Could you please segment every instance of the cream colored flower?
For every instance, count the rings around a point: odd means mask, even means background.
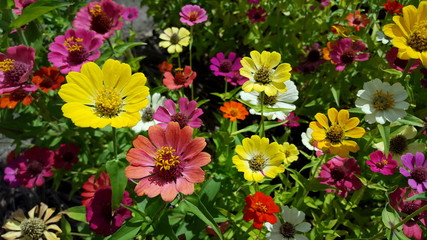
[[[281,150],[283,151],[285,155],[284,164],[287,165],[288,165],[297,160],[298,160],[299,151],[297,147],[293,144],[291,144],[288,142],[284,142],[282,146],[283,149]]]
[[[190,33],[187,29],[182,27],[178,29],[177,27],[171,27],[173,28],[168,28],[164,30],[164,33],[160,34],[159,38],[163,40],[159,44],[160,47],[167,48],[168,53],[172,54],[179,53],[183,51],[182,47],[187,46],[189,45],[190,37]]]

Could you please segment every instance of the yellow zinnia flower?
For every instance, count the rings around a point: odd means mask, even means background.
[[[147,97],[149,93],[148,87],[144,86],[147,80],[143,73],[139,73],[131,74],[131,69],[129,65],[115,60],[110,59],[106,61],[101,70],[95,63],[89,62],[83,65],[80,72],[71,72],[66,76],[67,84],[62,85],[58,95],[66,102],[62,108],[64,116],[70,118],[76,126],[83,127],[102,128],[108,125],[117,128],[135,126],[141,119],[139,111],[145,107],[148,103]]]
[[[291,68],[290,64],[286,63],[282,63],[275,69],[274,69],[279,63],[281,59],[281,55],[275,51],[271,52],[263,51],[261,54],[257,51],[252,51],[250,54],[251,58],[245,56],[241,61],[242,67],[240,70],[241,75],[250,79],[243,84],[242,89],[246,92],[256,91],[259,92],[264,92],[268,96],[272,96],[276,95],[278,91],[282,93],[286,91],[286,86],[284,82],[290,79],[291,73],[290,75]]]
[[[61,239],[56,235],[62,232],[58,225],[55,224],[61,219],[62,215],[60,213],[52,217],[52,215],[55,211],[55,208],[50,208],[45,204],[41,202],[40,206],[36,206],[29,211],[28,214],[29,218],[26,217],[21,209],[18,210],[12,214],[11,219],[7,220],[3,228],[10,231],[0,236],[6,240],[19,239],[38,239],[57,240]]]
[[[356,152],[360,149],[356,142],[344,139],[347,137],[356,138],[362,138],[366,131],[360,127],[355,127],[359,124],[360,120],[356,117],[349,118],[349,112],[346,110],[340,110],[339,112],[334,108],[330,108],[328,111],[328,117],[321,113],[317,113],[315,116],[316,121],[310,122],[309,127],[314,131],[312,134],[313,139],[318,143],[317,147],[323,151],[333,154],[339,155],[341,157],[348,157],[350,152]]]
[[[285,165],[289,165],[290,164],[298,159],[299,151],[297,147],[293,144],[291,144],[288,142],[284,142],[282,146],[282,151],[284,152],[285,156],[284,163]]]
[[[405,60],[412,59],[420,59],[423,65],[427,67],[427,1],[421,1],[419,4],[418,9],[412,5],[407,6],[403,8],[403,16],[399,16],[397,15],[393,17],[394,24],[388,24],[383,27],[384,34],[391,38],[394,47],[399,48],[398,57]]]
[[[233,156],[232,160],[239,172],[244,172],[244,178],[249,181],[253,181],[260,182],[266,176],[270,178],[274,178],[280,173],[284,172],[283,160],[285,156],[283,152],[281,152],[281,147],[277,142],[270,143],[268,138],[261,138],[257,135],[253,135],[252,137],[243,139],[242,144],[235,147],[237,155]]]
[[[168,53],[172,54],[177,53],[179,53],[183,51],[183,46],[187,46],[189,45],[190,37],[190,33],[187,29],[182,27],[178,29],[177,27],[171,27],[173,28],[168,28],[163,31],[165,32],[161,34],[160,33],[159,38],[163,40],[159,44],[160,47],[167,48]]]

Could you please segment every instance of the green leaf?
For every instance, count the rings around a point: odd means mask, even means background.
[[[114,46],[115,57],[119,58],[120,57],[122,56],[125,51],[129,49],[137,46],[146,45],[146,43],[140,42],[132,42],[130,43],[125,43]]]
[[[119,207],[123,197],[123,194],[127,184],[127,178],[125,175],[125,164],[117,160],[111,160],[106,163],[106,168],[108,173],[110,177],[112,192],[112,205],[113,209],[117,209]]]
[[[387,228],[390,228],[400,222],[400,218],[398,214],[395,210],[396,209],[392,208],[388,203],[384,209],[383,208],[382,215],[382,220],[384,224]],[[400,228],[401,230],[401,227]]]
[[[78,221],[87,223],[86,218],[86,210],[85,206],[77,206],[69,208],[66,210],[62,212],[70,217],[70,218],[75,220]]]
[[[401,78],[402,76],[402,72],[398,70],[394,69],[386,69],[384,70],[383,68],[382,72],[383,71],[390,74],[394,75],[398,78]]]
[[[381,135],[383,143],[384,143],[384,154],[387,155],[388,155],[389,148],[390,142],[390,127],[389,125],[385,126],[381,124],[377,124],[377,126]]]
[[[407,201],[422,200],[427,200],[427,192],[422,192],[424,193],[421,193],[414,195],[413,196],[406,199],[403,201]]]
[[[217,182],[213,179],[209,179],[205,184],[200,192],[200,195],[202,199],[207,198],[206,200],[209,202],[213,201],[215,197],[218,193],[220,189],[221,185],[221,183],[219,182]]]
[[[412,115],[408,114],[402,119],[400,119],[396,121],[396,123],[404,125],[407,125],[420,127],[424,127],[425,122],[423,120],[416,117]]]
[[[157,234],[162,235],[168,236],[169,238],[174,240],[178,240],[177,236],[175,232],[170,224],[167,212],[166,210],[160,217],[158,222],[152,227],[154,227]]]
[[[66,2],[53,0],[40,0],[31,4],[25,8],[24,9],[21,15],[12,22],[11,27],[11,28],[15,29],[20,27],[30,22],[55,9],[72,5],[73,3]]]
[[[131,219],[131,220],[125,222],[125,224],[120,227],[120,229],[115,232],[109,239],[110,240],[129,239],[134,239],[134,238],[138,233],[139,232],[143,221],[141,220],[135,220]]]
[[[336,104],[338,105],[336,106],[340,106],[339,102],[340,94],[340,89],[337,89],[333,86],[331,86],[331,91]]]

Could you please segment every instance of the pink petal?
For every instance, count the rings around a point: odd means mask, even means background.
[[[158,125],[154,125],[148,129],[148,134],[151,141],[155,146],[157,149],[161,149],[162,147],[166,146],[165,132],[163,128],[162,127]]]
[[[188,159],[192,158],[203,150],[206,145],[205,139],[201,137],[200,137],[193,139],[187,146],[182,155],[182,159]]]
[[[139,179],[143,178],[152,174],[153,170],[153,168],[151,167],[140,167],[129,165],[131,166],[126,167],[125,172],[127,178],[138,179]]]
[[[130,149],[126,156],[127,161],[131,164],[135,166],[154,166],[152,157],[148,156],[145,152],[140,149],[135,148],[131,148],[133,149]]]
[[[176,185],[173,183],[167,183],[161,187],[161,196],[164,201],[166,201],[170,202],[174,200],[178,193],[177,188],[176,190]]]
[[[176,113],[176,107],[174,102],[170,99],[169,99],[165,101],[164,104],[165,107],[168,111],[170,116],[171,115],[177,114]]]
[[[176,189],[180,192],[186,195],[189,195],[193,193],[194,191],[194,184],[189,182],[184,178],[178,178],[176,181]]]
[[[144,136],[140,135],[139,135],[134,139],[133,144],[136,148],[143,150],[146,153],[151,157],[155,157],[156,155],[156,149],[155,147],[149,139]]]
[[[199,183],[204,181],[204,178],[205,174],[203,170],[199,168],[185,168],[182,173],[187,180],[188,181],[192,183]]]

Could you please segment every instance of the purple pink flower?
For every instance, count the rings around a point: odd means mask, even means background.
[[[164,106],[160,106],[154,114],[153,117],[156,120],[162,123],[159,123],[165,130],[169,122],[177,122],[182,129],[186,126],[189,126],[193,128],[199,128],[202,124],[202,120],[198,117],[203,114],[203,110],[195,107],[197,107],[197,102],[192,100],[193,101],[189,101],[187,97],[181,97],[178,101],[179,112],[176,111],[176,106],[173,100],[169,99],[165,101]]]
[[[72,144],[61,144],[59,148],[55,153],[54,159],[54,163],[53,167],[59,169],[63,169],[67,170],[71,169],[72,165],[76,164],[77,163],[79,159],[78,158],[79,149],[78,149],[76,144],[74,143],[70,143]]]
[[[308,46],[304,47],[306,54],[303,61],[300,63],[297,69],[301,72],[305,74],[313,73],[316,69],[318,67],[322,64],[326,62],[326,61],[327,60],[323,59],[322,52],[320,48],[319,49],[320,45],[319,43],[314,43],[312,47]]]
[[[100,36],[104,39],[108,39],[116,30],[120,30],[124,24],[120,19],[122,16],[124,9],[122,5],[117,5],[114,1],[110,0],[102,0],[99,2],[91,2],[86,6],[80,9],[75,18],[72,25],[76,29],[93,30]]]
[[[65,74],[72,71],[80,72],[80,68],[84,63],[91,62],[99,58],[100,54],[99,48],[102,46],[103,42],[102,38],[97,35],[94,31],[87,31],[83,29],[73,30],[75,29],[68,29],[64,35],[60,35],[56,37],[54,42],[50,44],[49,50],[48,59],[54,66],[60,68],[61,73]]]
[[[410,60],[404,60],[397,57],[398,51],[399,49],[395,47],[393,47],[387,52],[386,57],[385,57],[390,67],[403,72],[407,65],[409,61]],[[410,74],[413,70],[417,69],[420,64],[420,60],[418,59],[414,61],[408,72]]]
[[[360,189],[363,185],[361,181],[357,178],[355,174],[360,174],[360,167],[357,162],[354,158],[344,158],[337,156],[328,161],[326,164],[323,164],[319,175],[320,183],[326,184],[334,187],[339,190],[326,189],[327,192],[334,192],[338,194],[343,198],[347,197],[349,191],[354,191]]]
[[[404,176],[409,178],[408,183],[411,188],[416,189],[420,193],[427,191],[427,162],[423,153],[417,151],[415,155],[408,153],[401,156],[402,162],[405,167],[400,167],[400,173]]]
[[[17,187],[23,185],[24,185],[24,179],[19,174],[19,167],[20,163],[24,161],[23,155],[15,156],[15,151],[11,151],[7,156],[7,165],[4,170],[4,181],[9,182],[9,186],[12,187]]]
[[[233,77],[225,77],[225,80],[230,83],[230,84],[234,86],[239,85],[241,86],[242,85],[247,81],[248,81],[248,78],[244,77],[245,76],[240,75],[240,70],[233,72]]]
[[[330,53],[330,58],[336,65],[336,71],[343,71],[347,65],[351,64],[355,61],[365,61],[369,59],[369,53],[358,53],[366,49],[366,45],[361,41],[357,41],[353,42],[352,38],[345,38],[343,39],[339,39],[336,43],[331,46],[332,51]]]
[[[324,10],[324,8],[330,5],[330,0],[316,0],[317,3],[318,1],[318,5],[320,6],[318,6],[320,10]],[[314,5],[310,7],[310,10],[312,10],[316,9],[317,5]]]
[[[383,152],[378,150],[370,154],[370,159],[366,162],[370,167],[371,171],[375,172],[379,172],[383,174],[384,175],[393,175],[395,172],[398,165],[397,161],[393,160],[392,157],[393,157],[391,153],[390,152],[386,158],[385,154]]]
[[[260,0],[248,0],[248,3],[251,4],[259,4],[260,2]]]
[[[165,72],[164,75],[163,83],[168,89],[173,90],[178,89],[183,87],[187,87],[191,84],[192,84],[197,75],[197,73],[193,71],[191,67],[187,65],[184,69],[180,68],[176,68],[173,75],[171,72]]]
[[[226,58],[223,52],[218,52],[216,56],[210,59],[211,64],[209,68],[213,71],[215,76],[222,76],[231,78],[234,76],[234,72],[239,71],[242,66],[240,63],[241,58],[240,57],[236,57],[236,53],[232,52],[229,53],[227,57]]]
[[[181,16],[180,21],[190,26],[207,21],[208,17],[207,17],[205,9],[204,9],[197,5],[191,5],[190,4],[183,6],[180,13],[178,14]]]
[[[265,10],[261,7],[253,7],[249,9],[247,14],[246,14],[249,18],[251,23],[261,22],[265,22],[268,15]]]
[[[132,7],[128,7],[124,9],[123,14],[123,16],[122,14],[124,20],[129,21],[133,21],[139,17],[139,12],[137,8]]]
[[[300,119],[294,112],[290,112],[288,116],[286,117],[285,121],[286,121],[283,125],[283,126],[288,127],[299,127],[300,125],[300,123],[298,122]],[[283,120],[278,120],[281,121]]]
[[[205,139],[201,137],[192,138],[193,128],[188,126],[181,128],[178,123],[170,122],[165,129],[158,125],[151,126],[148,130],[148,138],[141,135],[138,135],[133,142],[135,148],[131,148],[127,154],[126,158],[131,165],[125,169],[126,177],[139,181],[134,190],[138,196],[145,195],[152,198],[160,194],[163,200],[169,202],[173,201],[179,192],[188,195],[194,193],[194,184],[199,183],[204,181],[205,174],[201,167],[207,165],[211,160],[211,156],[207,153],[202,151],[206,145]]]

